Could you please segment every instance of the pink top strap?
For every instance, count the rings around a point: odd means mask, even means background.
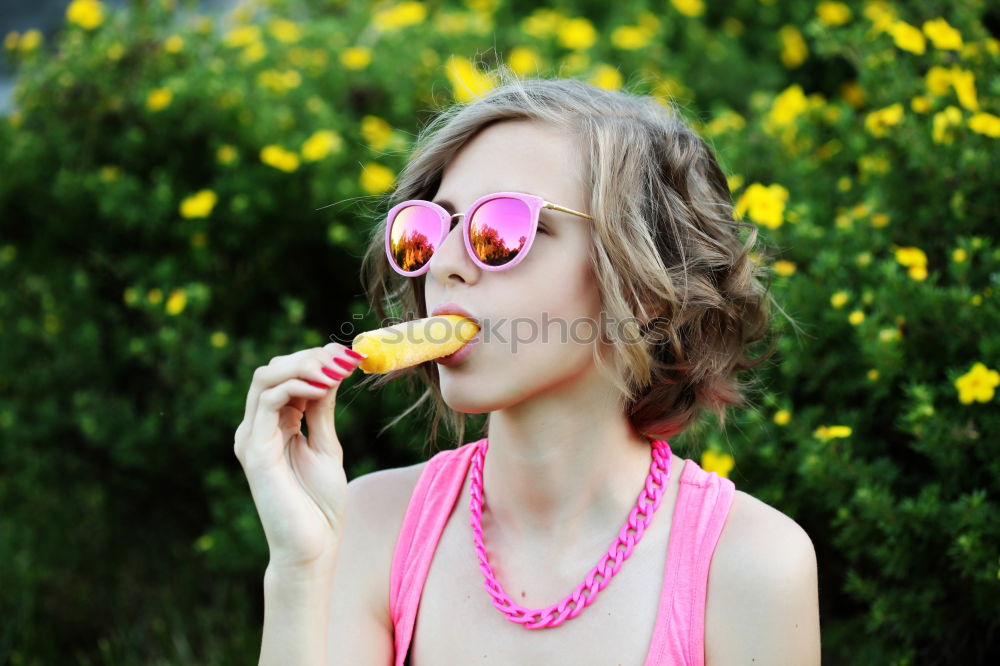
[[[408,506],[393,556],[390,580],[390,613],[395,629],[395,665],[402,666],[411,641],[421,594],[438,542],[463,486],[478,440],[457,448],[441,451],[428,461],[415,487]]]
[[[679,490],[674,511],[659,611],[645,666],[704,666],[705,615],[709,569],[713,555],[735,495],[735,485],[731,480],[705,471],[693,460],[686,458],[679,483]]]
[[[669,541],[659,610],[645,666],[704,666],[704,630],[708,576],[711,559],[734,497],[735,487],[731,480],[704,471],[692,460],[686,459],[682,471]],[[464,485],[475,449],[481,439],[456,448],[439,452],[428,461],[412,494],[393,556],[390,581],[390,613],[394,626],[395,666],[406,664],[422,590],[441,535]]]

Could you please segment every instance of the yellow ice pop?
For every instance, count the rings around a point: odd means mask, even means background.
[[[355,337],[352,343],[352,350],[367,356],[358,366],[365,374],[383,374],[448,355],[458,350],[478,333],[479,327],[476,322],[464,316],[445,314],[400,323],[395,325],[361,333]]]

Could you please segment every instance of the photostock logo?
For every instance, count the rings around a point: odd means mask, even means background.
[[[586,345],[601,340],[607,344],[637,344],[644,341],[655,345],[666,338],[659,324],[664,320],[658,317],[646,323],[634,317],[618,320],[602,311],[598,320],[586,317],[569,320],[552,316],[545,310],[540,320],[531,317],[503,318],[485,318],[479,321],[481,342],[509,346],[511,353],[517,353],[519,346],[535,342]],[[421,319],[418,314],[412,312],[409,318],[384,320],[382,340],[384,344],[419,344],[423,342],[444,343],[459,334],[458,328],[463,322],[452,322],[446,319],[434,319],[433,325],[428,325],[431,318]],[[331,334],[331,340],[349,346],[358,332],[352,322],[344,322],[339,329],[344,341]],[[352,320],[362,320],[364,315],[354,314]],[[413,323],[413,326],[399,326],[405,323]]]

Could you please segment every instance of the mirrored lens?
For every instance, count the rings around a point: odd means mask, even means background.
[[[477,208],[470,223],[470,239],[473,250],[483,263],[493,266],[503,265],[513,260],[522,250],[526,244],[531,231],[531,213],[527,204],[521,200],[505,197],[488,201]]]
[[[428,262],[433,254],[440,239],[442,225],[440,217],[434,211],[422,206],[411,205],[400,209],[393,220],[390,235],[390,253],[397,266],[402,270],[409,272],[418,270]]]

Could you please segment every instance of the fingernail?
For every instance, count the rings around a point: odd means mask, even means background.
[[[322,369],[323,373],[332,379],[340,381],[345,377],[331,369],[324,367]]]
[[[359,360],[367,358],[367,355],[361,354],[351,349],[347,349],[346,352],[349,355]]]
[[[306,380],[307,383],[315,387],[325,389],[331,388],[329,386],[316,382],[310,380]]]
[[[353,371],[356,366],[342,359],[335,358],[334,362],[342,368],[348,371],[348,375],[352,370]]]

